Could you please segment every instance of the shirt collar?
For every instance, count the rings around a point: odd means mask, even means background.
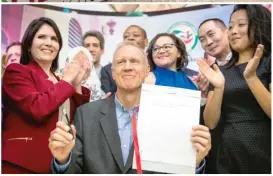
[[[226,57],[224,61],[225,61],[229,61],[231,59],[232,55],[231,51]],[[220,60],[216,59],[217,64],[220,65],[221,65],[221,64],[223,61],[218,61]]]
[[[135,111],[138,106],[139,108],[139,105],[137,105],[132,108],[128,110],[122,105],[118,99],[116,93],[115,95],[115,101],[116,109],[117,117],[118,117],[124,113],[122,112],[129,111],[133,111],[134,112]]]

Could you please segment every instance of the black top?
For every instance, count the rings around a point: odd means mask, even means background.
[[[219,173],[271,173],[271,120],[262,109],[248,86],[244,77],[243,78],[243,73],[248,63],[243,63],[229,68],[225,66],[219,67],[225,78],[225,88],[222,102],[220,122],[219,122],[221,129],[221,138],[219,142],[217,169]],[[257,69],[257,76],[268,90],[271,82],[271,57],[262,58]],[[208,90],[213,90],[213,86],[211,84]]]

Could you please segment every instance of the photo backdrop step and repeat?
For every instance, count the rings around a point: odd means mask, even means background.
[[[166,32],[173,33],[183,40],[186,45],[190,61],[188,67],[189,68],[197,71],[196,59],[203,58],[204,52],[200,44],[197,31],[200,24],[203,20],[210,18],[221,18],[227,26],[230,15],[233,9],[233,5],[228,5],[222,6],[218,5],[213,8],[209,8],[198,10],[182,12],[151,16],[143,15],[141,17],[123,16],[109,16],[80,14],[70,10],[59,11],[27,5],[13,5],[7,4],[2,6],[2,54],[4,54],[7,45],[11,42],[21,40],[26,28],[32,20],[44,16],[53,19],[57,24],[61,32],[63,40],[63,47],[60,53],[59,65],[61,70],[64,66],[65,60],[70,49],[81,44],[81,37],[87,30],[97,30],[101,32],[105,38],[105,52],[101,59],[101,64],[105,65],[112,61],[112,56],[117,44],[121,42],[124,30],[130,25],[134,24],[143,27],[146,31],[150,41],[156,34]]]

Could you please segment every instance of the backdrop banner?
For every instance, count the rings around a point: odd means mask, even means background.
[[[144,15],[140,17],[124,16],[125,17],[92,15],[78,14],[73,11],[69,13],[45,9],[27,5],[2,5],[2,54],[4,54],[6,46],[11,42],[21,40],[24,33],[27,27],[32,20],[43,16],[48,17],[54,20],[58,26],[61,32],[63,40],[63,47],[60,53],[59,66],[60,69],[64,67],[66,57],[70,49],[81,44],[81,37],[87,30],[97,30],[101,32],[105,38],[105,52],[101,59],[101,64],[105,65],[112,61],[113,53],[118,43],[122,42],[123,38],[122,36],[125,29],[132,24],[138,25],[145,29],[147,33],[149,41],[158,33],[168,32],[173,33],[183,40],[187,48],[189,56],[189,63],[188,68],[195,70],[197,70],[196,59],[203,58],[204,52],[200,44],[197,31],[200,24],[203,20],[210,18],[218,18],[224,21],[227,26],[233,7],[233,5],[220,6],[220,5],[213,8],[191,11],[153,16]]]

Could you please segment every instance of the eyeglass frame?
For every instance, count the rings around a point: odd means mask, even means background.
[[[161,49],[163,49],[163,51],[169,51],[174,47],[176,47],[176,44],[172,43],[167,43],[161,46],[155,47],[153,47],[152,52],[153,54],[157,54],[160,50]],[[169,45],[170,46],[172,46],[170,48],[166,49],[163,48]],[[159,49],[156,51],[154,51],[155,48]]]

